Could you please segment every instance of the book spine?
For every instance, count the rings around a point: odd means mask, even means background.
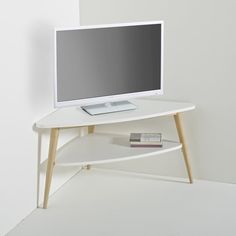
[[[156,145],[142,144],[130,144],[131,147],[160,147],[160,148],[164,146],[162,145]]]
[[[163,144],[162,140],[161,142],[144,142],[130,141],[130,144],[145,145],[162,145]]]
[[[162,137],[161,133],[131,133],[130,138],[130,142],[146,142],[148,143],[153,142],[160,143],[162,139]]]

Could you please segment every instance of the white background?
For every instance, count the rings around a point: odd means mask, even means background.
[[[172,0],[102,0],[98,1],[92,0],[80,0],[81,25],[96,24],[101,24],[153,20],[164,20],[165,24],[164,87],[164,95],[160,99],[187,101],[196,104],[197,108],[194,112],[187,113],[184,117],[187,139],[189,145],[194,176],[202,179],[232,183],[236,183],[236,174],[235,170],[236,160],[235,142],[236,138],[236,91],[236,72],[235,68],[236,58],[236,29],[235,25],[236,19],[235,11],[236,7],[236,2],[232,0],[221,1],[207,0],[209,1],[200,0],[196,1],[182,0],[176,1]],[[186,176],[183,164],[180,160],[181,156],[176,157],[175,153],[160,157],[134,161],[112,166],[111,167],[160,174]],[[176,137],[172,119],[156,119],[128,124],[123,129],[123,125],[112,126],[109,130],[115,129],[121,132],[128,130],[155,131],[163,131],[164,136],[168,138]]]
[[[234,183],[236,182],[235,162],[236,118],[235,103],[236,73],[235,67],[236,57],[236,39],[235,16],[236,2],[232,0],[221,1],[153,0],[99,0],[81,0],[81,21],[82,25],[91,24],[100,24],[152,20],[165,20],[165,51],[164,96],[160,99],[166,99],[192,102],[197,105],[196,111],[187,113],[184,118],[189,145],[194,175],[202,179]],[[32,130],[34,122],[53,109],[53,27],[76,27],[79,22],[78,0],[68,1],[41,1],[23,0],[21,1],[2,1],[0,8],[1,39],[0,44],[0,77],[2,82],[0,88],[1,109],[0,136],[0,236],[5,234],[36,207],[37,201],[37,166],[39,153],[38,148],[38,133]],[[152,173],[163,175],[186,176],[185,170],[180,153],[175,153],[156,158],[126,162],[109,167]],[[111,132],[140,131],[162,131],[166,138],[176,138],[175,127],[171,118],[166,119],[161,118],[149,120],[98,128]],[[53,189],[58,187],[78,169],[61,170],[56,168]],[[46,132],[42,137],[42,161],[46,158],[48,136]],[[67,131],[66,137],[77,134],[77,130],[73,132]]]
[[[79,22],[79,4],[77,0],[69,1],[43,0],[39,1],[25,0],[19,1],[1,1],[0,8],[0,78],[1,82],[0,91],[0,99],[1,103],[0,114],[0,141],[1,145],[0,152],[0,235],[4,235],[35,208],[37,203],[37,189],[38,135],[33,129],[34,122],[53,109],[53,40],[55,26],[78,26]],[[76,171],[76,169],[70,169],[66,171],[58,169],[54,183],[54,189],[70,175]],[[42,161],[47,157],[48,135],[44,134],[42,138]],[[67,132],[67,136],[69,136],[71,132]]]

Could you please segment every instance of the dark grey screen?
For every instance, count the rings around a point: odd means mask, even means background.
[[[58,102],[120,94],[137,92],[160,89],[161,87],[161,24],[146,25],[104,28],[85,29],[75,30],[57,31],[57,87],[57,92]]]

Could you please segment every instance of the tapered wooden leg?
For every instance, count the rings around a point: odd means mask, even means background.
[[[48,200],[50,189],[52,177],[53,169],[55,162],[56,153],[58,140],[59,130],[58,128],[55,128],[51,129],[50,141],[48,157],[47,169],[46,176],[45,188],[44,197],[43,208],[46,209],[48,205]]]
[[[179,138],[179,139],[182,144],[182,150],[186,167],[190,183],[193,183],[192,173],[190,164],[186,141],[184,134],[183,126],[180,114],[178,113],[174,115],[175,122]]]
[[[94,124],[93,126],[88,126],[88,134],[90,134],[94,133],[95,128]],[[91,169],[91,165],[86,165],[86,169],[89,170]]]
[[[95,127],[96,126],[88,126],[88,132],[89,134],[94,133]]]

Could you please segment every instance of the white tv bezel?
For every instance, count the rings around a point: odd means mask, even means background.
[[[115,101],[126,100],[132,98],[155,95],[163,95],[163,71],[164,67],[163,66],[164,44],[164,21],[148,21],[144,22],[124,23],[114,24],[92,25],[88,26],[84,26],[69,28],[55,28],[54,33],[54,89],[54,105],[56,108],[72,106],[81,106],[93,104],[104,103]],[[126,26],[152,25],[154,24],[160,24],[161,26],[161,84],[160,89],[145,91],[138,92],[132,93],[128,93],[112,95],[96,97],[82,99],[67,101],[58,101],[57,92],[57,37],[57,32],[60,31],[87,29],[102,28],[108,28]]]

